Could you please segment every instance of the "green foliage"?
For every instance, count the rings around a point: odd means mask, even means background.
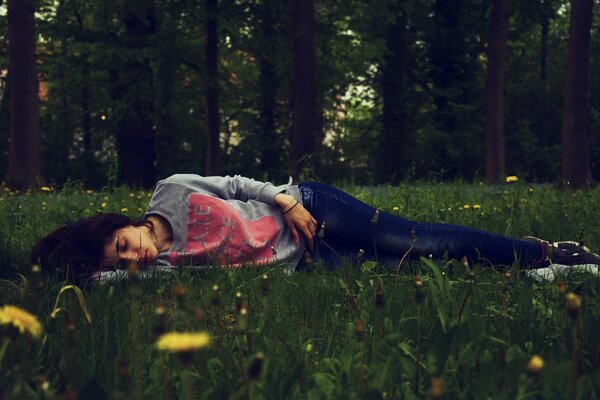
[[[315,1],[315,44],[318,87],[316,116],[319,145],[314,155],[314,172],[327,182],[373,183],[425,177],[439,173],[468,180],[477,179],[484,171],[483,96],[490,1],[451,1],[352,0],[348,1]],[[37,2],[38,68],[48,95],[41,105],[45,174],[48,181],[62,184],[70,179],[84,180],[89,187],[103,187],[108,169],[117,160],[120,181],[131,180],[128,169],[141,167],[144,186],[175,172],[202,172],[206,159],[203,53],[205,12],[201,2],[136,1],[91,2],[46,0]],[[267,1],[220,1],[219,18],[219,99],[223,173],[239,173],[279,181],[288,176],[294,90],[292,49],[293,13],[291,2]],[[559,171],[560,130],[569,15],[567,0],[537,2],[513,1],[507,55],[505,125],[509,171],[537,181],[554,181]],[[598,40],[592,40],[590,63],[590,147],[593,173],[598,175],[600,113]],[[1,76],[0,129],[5,138],[9,135],[9,98],[6,78]],[[0,15],[0,66],[7,67],[6,15]],[[0,176],[6,171],[8,140],[0,146]],[[389,98],[384,92],[391,72],[397,90]],[[123,143],[133,131],[138,135],[134,145]],[[131,147],[147,158],[128,152]]]
[[[564,294],[556,282],[536,282],[516,270],[498,271],[484,265],[466,266],[456,260],[436,261],[424,259],[404,267],[398,276],[395,270],[379,270],[369,262],[358,268],[348,265],[333,272],[320,268],[287,276],[279,265],[269,268],[183,270],[143,280],[117,281],[86,286],[81,290],[48,276],[39,283],[25,255],[37,237],[69,220],[103,211],[122,211],[139,218],[148,200],[148,193],[121,187],[106,192],[86,192],[80,184],[70,184],[64,188],[18,194],[3,190],[0,195],[1,269],[5,279],[0,281],[0,304],[12,304],[33,312],[44,326],[44,338],[38,342],[12,336],[0,361],[0,392],[4,397],[46,398],[73,392],[87,399],[93,393],[101,398],[183,398],[191,391],[191,398],[428,398],[436,384],[442,381],[444,398],[597,398],[600,366],[597,356],[597,333],[600,328],[599,279],[574,273],[561,278],[568,292],[577,293],[582,301],[578,319],[569,318],[565,310]],[[423,221],[445,221],[519,236],[532,233],[550,239],[577,239],[583,230],[586,242],[593,250],[600,247],[600,229],[591,222],[598,220],[600,191],[568,191],[518,182],[496,186],[458,184],[403,184],[393,187],[347,187],[355,196],[390,212]],[[213,339],[210,347],[193,354],[191,365],[176,355],[157,351],[154,346],[158,332],[167,331],[208,331]],[[527,365],[533,355],[540,355],[546,363],[539,374],[529,371]],[[422,278],[421,301],[416,301],[415,273]]]

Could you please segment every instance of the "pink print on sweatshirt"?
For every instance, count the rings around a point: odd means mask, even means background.
[[[273,216],[263,216],[256,220],[248,220],[241,216],[240,210],[221,199],[206,195],[198,194],[191,194],[189,201],[189,214],[186,253],[171,253],[168,258],[171,264],[178,265],[177,259],[187,265],[198,265],[217,264],[225,266],[240,266],[244,263],[269,263],[273,255],[272,246],[276,245],[275,241],[279,230],[276,220]]]

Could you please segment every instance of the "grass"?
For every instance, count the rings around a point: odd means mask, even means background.
[[[35,314],[44,326],[44,336],[37,341],[4,329],[6,349],[0,361],[0,398],[64,398],[74,394],[86,399],[311,398],[596,398],[600,396],[600,349],[597,338],[600,327],[600,279],[580,274],[560,277],[557,281],[537,283],[518,272],[518,267],[502,272],[476,265],[466,266],[455,260],[436,262],[420,260],[396,275],[394,270],[377,274],[375,263],[367,262],[359,268],[347,265],[335,271],[316,270],[285,275],[279,266],[266,269],[208,269],[201,272],[182,271],[172,276],[78,288],[31,271],[26,254],[36,238],[65,222],[101,211],[116,211],[140,218],[150,194],[123,188],[102,192],[88,192],[74,184],[64,189],[17,194],[5,190],[0,197],[0,261],[4,280],[0,281],[0,304],[16,305]],[[411,219],[466,225],[512,236],[534,235],[552,240],[582,239],[593,249],[600,249],[599,210],[600,190],[572,191],[521,183],[492,186],[457,183],[438,185],[421,183],[377,188],[345,187],[361,200]],[[184,354],[159,351],[153,346],[160,332],[208,332],[212,339],[209,347]],[[544,360],[540,369],[528,364],[535,355]],[[578,305],[569,300],[574,296],[582,302]]]

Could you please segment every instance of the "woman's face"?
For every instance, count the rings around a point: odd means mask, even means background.
[[[116,230],[108,239],[104,247],[104,258],[103,265],[109,267],[113,267],[120,261],[138,261],[146,265],[152,264],[158,257],[158,250],[150,237],[148,228],[145,226],[135,227],[130,225],[123,228]]]

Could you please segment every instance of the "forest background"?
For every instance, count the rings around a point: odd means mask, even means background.
[[[95,0],[0,0],[0,174],[13,189],[79,180],[89,187],[104,187],[110,181],[144,188],[177,171],[205,174],[238,174],[280,182],[310,168],[310,176],[325,181],[364,184],[393,183],[408,179],[453,179],[498,181],[506,175],[517,175],[531,181],[571,183],[575,186],[590,186],[600,175],[600,42],[594,35],[600,16],[592,11],[594,0],[367,0]]]

